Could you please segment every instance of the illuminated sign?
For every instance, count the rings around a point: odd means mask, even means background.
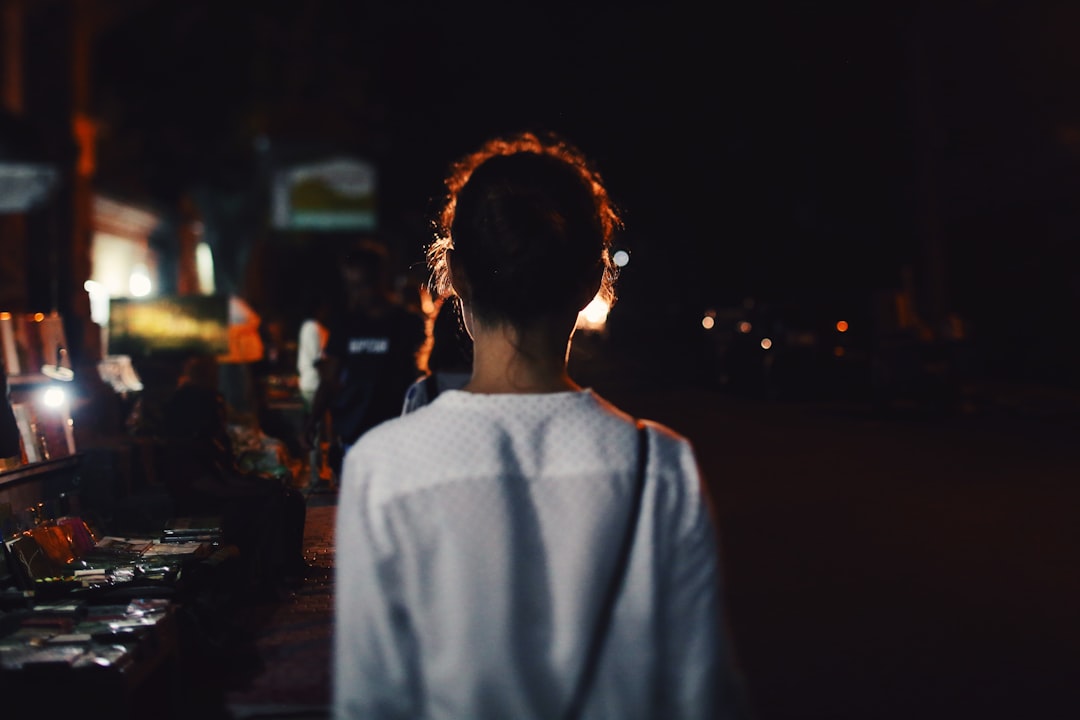
[[[148,299],[111,298],[108,331],[108,353],[140,357],[157,352],[202,352],[218,355],[229,351],[229,330],[228,297],[224,295],[177,296]]]
[[[376,226],[376,173],[373,164],[364,161],[343,157],[322,162],[295,166],[275,173],[272,194],[272,225],[277,230],[311,230],[315,231],[374,230]]]

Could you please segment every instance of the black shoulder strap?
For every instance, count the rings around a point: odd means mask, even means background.
[[[434,400],[438,395],[440,391],[436,377],[436,373],[432,372],[425,378],[425,382],[427,391],[427,402]]]
[[[602,605],[598,614],[595,630],[588,647],[584,666],[565,716],[566,720],[571,720],[579,716],[591,685],[607,633],[617,596],[621,587],[633,542],[641,506],[648,455],[648,438],[645,423],[637,419],[638,453],[638,461],[635,485],[626,527],[615,566]]]

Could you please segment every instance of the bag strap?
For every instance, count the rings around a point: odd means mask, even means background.
[[[440,391],[435,372],[431,372],[425,379],[425,383],[427,388],[427,392],[428,396],[427,401],[430,402],[436,398],[439,395]]]
[[[616,599],[622,584],[639,517],[645,479],[648,453],[648,440],[645,422],[636,420],[638,460],[634,491],[631,500],[631,508],[614,569],[607,588],[603,603],[598,614],[596,627],[588,648],[584,666],[566,712],[565,719],[570,720],[579,716],[593,679],[610,623]]]

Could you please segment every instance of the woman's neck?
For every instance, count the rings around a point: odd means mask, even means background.
[[[506,326],[473,328],[474,354],[472,378],[463,389],[470,392],[485,394],[508,393],[547,393],[580,390],[580,387],[567,375],[567,361],[569,349],[569,338],[556,333],[538,331],[522,334]]]

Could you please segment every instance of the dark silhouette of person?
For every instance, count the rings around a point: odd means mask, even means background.
[[[307,565],[303,558],[303,534],[306,517],[306,502],[302,494],[283,480],[243,470],[238,465],[227,423],[228,411],[224,396],[218,387],[218,365],[213,355],[196,355],[186,361],[177,387],[165,404],[162,416],[165,444],[164,479],[174,501],[174,513],[180,516],[222,517],[225,540],[239,548],[254,589],[264,589],[301,578],[306,574]]]
[[[366,431],[384,421],[399,415],[404,392],[419,374],[418,353],[425,339],[424,319],[421,315],[395,300],[389,279],[389,256],[384,246],[372,239],[360,243],[345,256],[341,266],[345,303],[332,320],[319,369],[319,383],[305,429],[306,447],[312,447],[317,431],[317,419],[329,410],[331,435],[330,464],[336,476],[340,474],[341,462],[349,447]]]

